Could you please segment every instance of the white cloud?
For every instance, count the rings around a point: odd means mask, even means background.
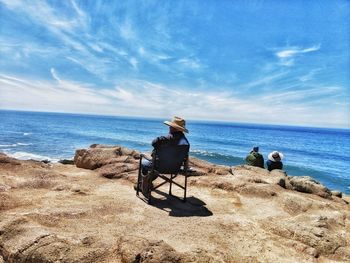
[[[119,29],[121,37],[127,40],[132,40],[136,38],[136,33],[132,26],[130,20],[126,21],[122,24],[119,27]]]
[[[286,49],[281,50],[275,53],[276,57],[278,57],[279,61],[279,64],[286,67],[290,67],[295,65],[295,59],[296,57],[306,53],[313,52],[319,50],[321,46],[319,45],[315,45],[307,48],[296,47],[293,47]]]
[[[51,68],[50,70],[52,77],[60,83],[61,81],[59,77],[57,75],[54,68]]]
[[[44,56],[50,56],[65,57],[100,80],[105,82],[116,83],[115,76],[121,76],[127,69],[127,64],[137,72],[142,65],[150,65],[157,68],[160,72],[169,75],[185,76],[187,72],[206,68],[196,56],[196,52],[190,47],[186,47],[180,42],[174,43],[171,34],[168,11],[161,8],[155,7],[151,16],[147,17],[151,32],[138,28],[139,20],[138,13],[128,9],[131,5],[124,10],[123,3],[120,7],[126,15],[121,18],[110,18],[103,27],[99,28],[97,32],[91,32],[91,22],[93,18],[82,8],[76,0],[67,1],[62,8],[56,8],[48,1],[34,1],[29,4],[24,0],[2,0],[17,16],[30,21],[37,26],[44,27],[51,34],[50,39],[55,40],[48,43],[42,42],[29,38],[17,47],[2,46],[0,41],[0,49],[5,49],[7,56],[13,58],[17,57],[19,62],[28,54]],[[18,39],[13,38],[13,43],[18,43]],[[33,40],[33,46],[29,42]],[[146,8],[146,5],[139,8]],[[30,46],[26,50],[25,46]]]
[[[138,68],[138,62],[136,58],[132,57],[129,59],[129,61],[133,68],[137,70]]]
[[[200,68],[201,66],[199,60],[196,58],[181,58],[183,59],[179,59],[178,62],[181,65],[188,68],[193,69],[195,70]]]
[[[315,68],[317,69],[313,69],[308,73],[300,77],[299,78],[300,81],[305,82],[312,80],[316,74],[322,70],[322,68]]]
[[[258,79],[245,84],[241,87],[245,89],[252,88],[271,84],[272,82],[282,78],[283,77],[284,77],[290,72],[288,71],[281,71],[276,73],[275,73],[259,78]]]
[[[275,53],[276,56],[280,58],[289,58],[295,56],[299,54],[307,53],[319,50],[321,46],[320,45],[317,45],[307,48],[294,47],[289,49],[282,50]]]
[[[173,115],[180,115],[189,119],[204,119],[264,123],[280,123],[314,125],[322,125],[326,122],[335,126],[350,126],[347,109],[349,104],[344,96],[342,87],[334,86],[312,88],[305,90],[277,91],[273,94],[269,93],[257,99],[251,97],[244,98],[229,92],[211,91],[200,91],[192,92],[187,89],[173,86],[166,86],[141,80],[134,80],[121,83],[113,89],[91,87],[87,84],[74,82],[60,78],[53,67],[51,73],[57,83],[36,80],[32,80],[0,74],[0,81],[1,97],[0,108],[30,110],[53,111],[62,111],[80,113],[157,117],[167,118]],[[306,98],[315,98],[305,103],[299,102]],[[336,100],[339,104],[332,104]]]

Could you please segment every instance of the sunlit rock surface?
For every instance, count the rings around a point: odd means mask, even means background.
[[[309,177],[293,177],[280,170],[269,171],[245,165],[233,167],[216,165],[194,158],[190,158],[191,173],[189,178],[188,199],[186,204],[168,195],[168,186],[164,186],[154,194],[154,201],[151,206],[135,195],[133,185],[136,181],[140,153],[120,146],[93,145],[88,149],[77,150],[74,160],[75,165],[52,164],[35,161],[19,161],[0,153],[0,262],[192,262],[348,262],[350,255],[350,210],[348,197],[332,191]],[[174,188],[172,193],[181,196],[182,192]]]

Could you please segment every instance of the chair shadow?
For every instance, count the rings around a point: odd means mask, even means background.
[[[166,198],[165,199],[152,196],[152,201],[150,205],[158,208],[164,211],[169,212],[169,216],[178,217],[190,217],[195,216],[204,217],[211,216],[214,214],[210,210],[205,207],[206,203],[199,199],[195,197],[191,196],[192,197],[187,197],[186,202],[184,202],[177,197],[176,196],[172,196],[164,192],[158,190],[152,191]]]

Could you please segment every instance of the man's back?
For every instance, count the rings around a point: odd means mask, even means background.
[[[166,136],[160,136],[155,139],[152,141],[152,145],[155,149],[161,147],[161,146],[182,145],[189,145],[189,143],[183,132],[179,131],[174,131],[176,132],[171,132]]]
[[[264,159],[262,155],[258,152],[256,152],[252,151],[246,158],[246,163],[249,165],[264,168]]]

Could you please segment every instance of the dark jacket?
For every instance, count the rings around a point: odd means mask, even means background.
[[[269,160],[266,162],[267,168],[270,172],[271,171],[275,169],[283,169],[283,163],[281,161],[275,162],[274,162],[270,160]]]
[[[156,138],[152,141],[152,145],[155,149],[159,147],[171,145],[178,145],[180,144],[189,145],[189,143],[183,132],[179,131],[175,131],[177,132],[170,133],[166,136],[160,136]]]
[[[259,152],[251,151],[249,155],[247,156],[245,160],[246,160],[246,164],[249,165],[264,168],[264,159],[262,155]]]

